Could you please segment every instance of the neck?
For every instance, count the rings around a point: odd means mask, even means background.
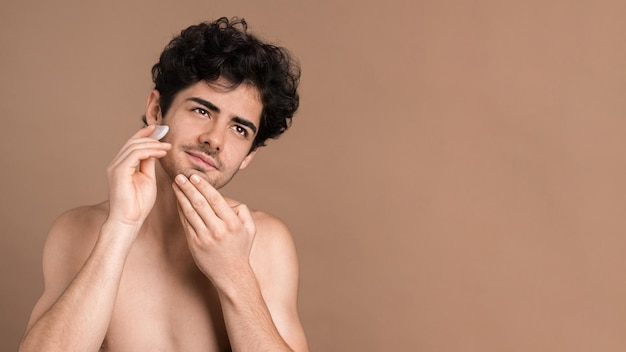
[[[140,235],[149,240],[159,242],[164,245],[170,246],[174,242],[182,242],[186,245],[186,240],[178,212],[177,202],[176,197],[172,188],[172,180],[162,168],[159,162],[156,163],[157,195],[155,203],[142,228]]]

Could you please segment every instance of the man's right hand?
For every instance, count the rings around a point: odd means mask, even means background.
[[[155,166],[156,158],[161,158],[171,149],[171,145],[149,137],[156,127],[152,125],[141,129],[128,140],[107,168],[110,206],[108,220],[122,224],[140,226],[145,219],[155,203],[157,189],[156,185]]]
[[[110,196],[108,219],[102,224],[103,210],[99,207],[83,207],[63,215],[52,227],[45,245],[43,258],[45,291],[33,310],[26,333],[20,345],[20,351],[98,351],[105,338],[116,300],[126,259],[138,230],[154,205],[157,190],[155,166],[156,158],[161,158],[171,149],[171,145],[149,137],[156,127],[150,126],[141,129],[126,142],[107,169]],[[73,242],[76,238],[80,239],[78,243]]]

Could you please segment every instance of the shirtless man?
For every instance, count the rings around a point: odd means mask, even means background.
[[[246,167],[267,138],[275,138],[285,131],[298,106],[299,69],[284,49],[260,42],[248,32],[244,21],[223,18],[211,23],[204,23],[187,28],[167,46],[152,71],[155,88],[148,97],[144,126],[129,139],[108,167],[109,199],[101,204],[74,209],[60,216],[51,228],[44,250],[43,263],[45,289],[33,311],[19,351],[274,351],[307,351],[307,343],[297,312],[298,265],[293,240],[286,226],[278,219],[222,196],[218,192],[238,171]],[[161,141],[150,137],[156,125],[168,125],[169,131]]]

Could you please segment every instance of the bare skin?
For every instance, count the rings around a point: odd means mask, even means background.
[[[298,263],[292,237],[285,225],[278,219],[262,212],[248,210],[246,206],[220,195],[217,190],[228,182],[237,171],[246,167],[256,151],[250,152],[250,147],[260,120],[261,109],[256,89],[243,85],[232,91],[224,91],[202,82],[179,92],[166,116],[162,116],[158,104],[158,91],[149,96],[146,116],[149,123],[168,123],[170,130],[163,143],[147,137],[154,130],[152,126],[140,130],[124,146],[108,168],[110,199],[98,205],[74,209],[60,216],[51,229],[44,250],[44,292],[34,309],[19,350],[74,351],[226,351],[307,351],[307,343],[297,312]]]

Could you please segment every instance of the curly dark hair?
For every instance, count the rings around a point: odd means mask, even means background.
[[[299,105],[299,95],[297,91],[300,78],[300,67],[285,48],[264,43],[255,36],[247,32],[248,26],[244,19],[222,17],[213,22],[205,22],[186,28],[167,45],[161,55],[159,60],[152,68],[152,77],[156,89],[160,94],[160,105],[163,115],[167,112],[177,93],[193,84],[203,80],[211,83],[223,78],[230,85],[226,88],[233,89],[243,83],[251,85],[258,89],[263,108],[259,130],[253,142],[251,151],[263,145],[268,138],[278,138],[291,124],[291,120]]]

